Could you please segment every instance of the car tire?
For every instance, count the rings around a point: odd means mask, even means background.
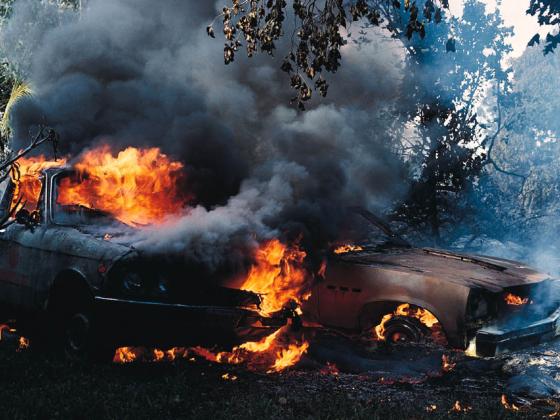
[[[67,315],[62,321],[62,329],[61,333],[62,347],[65,356],[68,360],[75,361],[87,361],[110,362],[114,355],[115,349],[102,344],[99,333],[95,327],[95,323],[94,318],[90,312],[86,311],[75,311]]]
[[[426,333],[420,322],[415,318],[400,316],[395,316],[385,323],[384,328],[386,341],[391,344],[406,343],[418,343],[424,340],[426,336]]]

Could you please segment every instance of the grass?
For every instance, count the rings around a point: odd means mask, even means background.
[[[87,418],[104,419],[173,418],[226,420],[253,418],[265,419],[304,418],[337,419],[347,418],[366,419],[474,418],[478,419],[533,418],[547,414],[534,412],[514,413],[504,410],[499,401],[499,391],[486,389],[471,390],[461,385],[459,377],[456,381],[440,380],[418,385],[382,385],[356,375],[331,376],[309,371],[270,375],[251,373],[235,367],[183,360],[171,363],[135,363],[123,365],[75,364],[64,361],[47,359],[28,350],[17,352],[15,344],[0,343],[0,412],[2,418],[17,419],[44,418]],[[473,407],[466,413],[449,412],[456,399]],[[236,376],[234,381],[221,378],[224,373]],[[433,413],[425,410],[432,403],[438,407]]]

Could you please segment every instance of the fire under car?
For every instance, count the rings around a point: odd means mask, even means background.
[[[130,228],[101,211],[78,205],[60,205],[57,201],[58,188],[63,179],[76,175],[69,168],[52,168],[44,171],[39,180],[40,198],[31,210],[25,207],[13,215],[15,183],[7,176],[0,184],[0,306],[0,323],[15,319],[18,332],[30,337],[32,345],[42,348],[62,350],[69,358],[110,360],[116,348],[122,345],[203,345],[207,344],[228,346],[262,338],[286,323],[289,314],[283,313],[265,317],[258,312],[262,297],[252,292],[212,285],[193,286],[173,264],[149,261],[132,247],[109,241],[107,231],[121,232]]]
[[[470,350],[480,356],[492,356],[499,353],[532,345],[551,339],[560,334],[560,289],[558,281],[519,262],[485,256],[464,254],[429,248],[416,248],[394,233],[388,224],[373,214],[363,209],[352,209],[355,215],[347,233],[348,237],[362,239],[336,249],[327,265],[323,280],[316,285],[303,310],[308,319],[332,328],[380,335],[389,342],[419,341],[431,336],[435,326],[449,346]]]

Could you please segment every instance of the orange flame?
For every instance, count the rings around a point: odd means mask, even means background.
[[[86,152],[74,166],[80,175],[79,179],[64,178],[59,188],[58,204],[69,205],[77,204],[109,212],[124,223],[133,224],[145,224],[156,223],[168,215],[179,213],[185,203],[178,191],[178,185],[183,175],[181,163],[172,161],[157,148],[141,149],[130,147],[113,156],[108,145]]]
[[[307,351],[310,343],[304,339],[298,339],[289,331],[289,325],[280,328],[273,333],[256,342],[247,342],[235,347],[229,352],[223,352],[215,353],[203,347],[195,347],[188,350],[181,348],[175,348],[165,352],[158,349],[147,351],[141,348],[125,347],[117,349],[113,361],[117,363],[128,363],[136,360],[147,359],[152,361],[173,360],[177,357],[189,357],[193,353],[212,362],[234,364],[243,364],[252,370],[264,370],[269,373],[282,371],[296,364]],[[261,310],[265,315],[280,310],[291,302],[299,303],[309,297],[310,293],[305,289],[308,276],[302,264],[307,254],[296,246],[288,247],[275,238],[264,243],[255,253],[255,262],[242,284],[241,289],[252,291],[263,295]]]
[[[65,158],[54,161],[49,161],[43,156],[37,157],[22,157],[17,162],[17,168],[11,172],[11,177],[16,186],[11,208],[12,211],[20,196],[22,199],[22,203],[25,203],[25,208],[29,210],[36,210],[42,186],[41,177],[44,170],[51,168],[64,166],[66,162]]]
[[[339,246],[335,248],[333,252],[336,254],[345,254],[345,253],[361,251],[363,250],[363,247],[359,245],[347,244]]]
[[[277,239],[273,239],[264,243],[256,252],[255,256],[256,262],[251,268],[247,277],[240,288],[263,295],[263,300],[261,307],[262,313],[272,313],[283,308],[292,301],[298,304],[302,304],[302,297],[307,287],[308,276],[302,265],[307,254],[296,246],[288,247]]]
[[[18,350],[20,350],[20,351],[28,348],[30,344],[29,339],[26,339],[28,338],[22,336],[22,337],[19,338],[19,345]]]
[[[137,359],[137,355],[132,347],[121,347],[116,350],[113,360],[113,362],[118,363],[129,363],[134,361]]]
[[[515,295],[511,293],[508,293],[504,298],[504,300],[508,305],[519,306],[527,304],[529,302],[529,298],[525,297],[525,298]]]
[[[189,349],[177,348],[165,351],[154,349],[150,351],[140,348],[121,347],[117,350],[114,357],[115,363],[125,363],[146,358],[152,361],[173,360],[177,357],[189,357],[193,353],[211,362],[233,364],[242,364],[251,370],[266,371],[267,373],[280,372],[296,364],[307,351],[310,343],[303,338],[295,337],[288,324],[258,341],[247,342],[235,347],[229,352],[214,352],[202,347],[194,347]],[[240,288],[264,295],[260,310],[266,315],[281,310],[291,302],[299,304],[310,296],[307,287],[308,276],[302,264],[307,254],[296,246],[289,247],[275,238],[262,244],[255,254],[255,262]],[[301,313],[300,307],[295,307],[295,312]]]
[[[440,327],[438,319],[433,314],[427,310],[419,307],[411,306],[409,303],[399,305],[393,313],[384,315],[380,323],[376,326],[374,328],[376,339],[381,340],[385,340],[385,324],[395,316],[400,316],[416,318],[425,326],[433,330],[437,334],[433,334],[433,338],[438,342],[444,339],[443,337],[439,337],[439,329],[434,327]]]
[[[505,409],[514,411],[518,411],[521,409],[517,405],[513,403],[509,403],[505,394],[502,394],[501,399],[501,403]]]
[[[463,404],[461,404],[457,399],[453,406],[449,411],[450,412],[467,412],[473,409],[471,408],[473,407]]]
[[[236,347],[230,352],[223,352],[219,353],[214,357],[206,357],[209,361],[213,359],[218,362],[236,364],[245,363],[249,369],[256,370],[262,370],[264,366],[269,366],[266,373],[279,372],[296,364],[307,351],[309,347],[309,343],[305,340],[300,342],[290,335],[289,326],[284,326],[268,336],[257,342],[248,342]]]
[[[84,153],[73,166],[77,173],[77,177],[61,179],[57,203],[61,205],[80,205],[108,212],[121,221],[130,224],[146,224],[157,223],[168,215],[180,212],[189,197],[180,196],[178,186],[184,175],[182,163],[172,161],[157,148],[142,149],[130,147],[114,156],[108,146],[102,146]],[[49,161],[43,156],[19,159],[19,178],[16,173],[11,176],[17,185],[14,204],[21,195],[26,203],[26,208],[35,210],[39,198],[41,187],[40,178],[42,171],[54,167],[61,167],[67,165],[67,160]]]

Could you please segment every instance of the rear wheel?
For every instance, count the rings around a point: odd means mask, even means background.
[[[384,335],[387,342],[392,344],[401,343],[417,343],[423,341],[426,336],[426,332],[419,321],[418,319],[402,316],[396,316],[385,323],[384,327],[385,331]]]

